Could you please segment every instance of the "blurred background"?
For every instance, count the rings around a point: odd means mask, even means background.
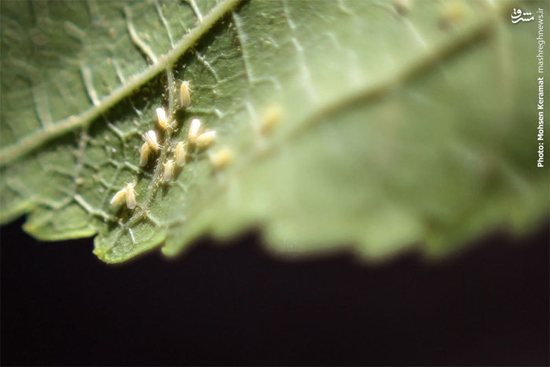
[[[92,255],[92,240],[51,243],[37,242],[22,232],[20,220],[1,229],[2,334],[1,345],[2,365],[521,365],[549,365],[549,225],[526,237],[513,240],[501,233],[494,233],[479,240],[479,245],[446,262],[427,264],[416,254],[407,254],[382,265],[362,267],[346,254],[304,262],[282,262],[263,254],[260,234],[249,232],[222,248],[205,238],[178,261],[166,261],[160,254],[152,253],[120,266],[107,266]]]

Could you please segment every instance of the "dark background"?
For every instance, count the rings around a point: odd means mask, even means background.
[[[156,365],[160,364],[239,365],[255,364],[266,365],[549,365],[549,227],[545,226],[529,236],[511,241],[503,232],[489,235],[461,256],[443,264],[425,264],[418,255],[408,254],[382,266],[361,266],[345,255],[305,262],[288,263],[274,259],[262,253],[260,235],[252,232],[237,239],[227,247],[220,247],[205,238],[179,261],[171,262],[154,253],[122,266],[107,266],[94,257],[91,240],[39,244],[21,231],[19,221],[1,229],[1,356],[3,365]]]

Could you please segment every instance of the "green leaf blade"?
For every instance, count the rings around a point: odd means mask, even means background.
[[[533,168],[531,132],[521,121],[535,120],[534,110],[527,107],[537,90],[526,81],[535,78],[536,68],[524,67],[534,46],[528,29],[509,24],[508,4],[456,0],[454,8],[432,2],[416,2],[405,15],[396,10],[395,2],[260,2],[222,1],[178,4],[150,2],[105,4],[71,13],[52,8],[44,31],[55,53],[26,64],[26,70],[39,69],[41,78],[26,84],[14,78],[13,88],[2,91],[2,101],[11,107],[2,110],[2,185],[0,218],[8,221],[25,212],[30,213],[25,229],[38,238],[49,240],[96,235],[94,253],[106,262],[121,262],[164,243],[163,252],[171,257],[182,252],[195,238],[208,232],[224,239],[252,226],[262,226],[268,250],[281,256],[296,257],[347,250],[367,259],[383,259],[415,246],[432,255],[444,255],[460,249],[469,240],[501,225],[513,225],[517,231],[526,231],[547,214],[545,171]],[[173,157],[176,143],[185,140],[191,118],[201,118],[206,130],[216,130],[218,138],[212,149],[194,153],[169,183],[162,182],[164,164]],[[164,148],[146,168],[138,167],[142,133],[155,128]],[[108,205],[114,193],[133,181],[138,201],[135,210]],[[164,133],[156,126],[155,108],[163,105],[178,124],[174,134]],[[181,80],[191,81],[192,105],[185,111],[177,108],[177,88]],[[212,167],[209,156],[221,148],[228,148],[236,158],[225,170]],[[271,131],[263,131],[264,116],[269,109],[280,114]],[[79,28],[98,36],[91,42],[80,40]],[[71,33],[74,43],[59,43],[60,31]],[[3,69],[15,67],[11,58],[2,59]],[[539,3],[524,4],[535,12]],[[2,33],[4,43],[10,33]]]

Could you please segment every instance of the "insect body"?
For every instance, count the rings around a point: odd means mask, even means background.
[[[201,121],[198,119],[193,119],[191,122],[188,133],[188,139],[191,144],[194,144],[201,131]]]
[[[281,109],[277,107],[273,106],[266,109],[263,114],[261,121],[260,130],[263,134],[269,131],[278,124],[281,118]]]
[[[160,145],[159,145],[157,140],[155,131],[153,130],[149,130],[144,136],[146,142],[152,150],[158,151],[160,149]]]
[[[174,169],[174,162],[173,160],[169,160],[164,164],[163,181],[165,182],[169,182],[172,178],[173,173]]]
[[[164,131],[173,129],[173,127],[168,121],[164,108],[160,107],[156,109],[157,119],[159,125]]]
[[[189,85],[189,81],[184,81],[181,83],[180,90],[180,104],[182,108],[186,108],[190,106],[191,101],[191,97],[190,94],[191,90]]]
[[[151,149],[150,145],[146,142],[145,141],[141,147],[140,154],[140,166],[143,167],[147,165],[149,156],[151,151]]]
[[[232,151],[228,148],[223,148],[210,155],[209,158],[211,166],[215,169],[220,169],[224,168],[233,161],[234,156]]]
[[[117,207],[121,205],[124,200],[125,202],[126,196],[126,192],[124,188],[116,192],[110,201],[110,205],[114,207]]]
[[[209,131],[199,135],[196,139],[196,144],[199,149],[203,149],[208,147],[214,143],[216,138],[216,131]]]
[[[442,8],[440,21],[439,22],[441,27],[445,29],[450,28],[459,24],[464,21],[467,15],[467,9],[463,2],[455,1],[450,2],[446,2],[444,8]]]
[[[176,163],[179,167],[183,167],[185,165],[187,152],[186,150],[186,146],[184,142],[178,142],[176,146],[175,153],[175,157]]]
[[[128,183],[125,187],[115,193],[110,202],[110,206],[117,207],[121,205],[123,201],[126,201],[127,209],[134,209],[136,205],[135,193],[134,189],[135,183]]]
[[[135,184],[133,183],[128,183],[125,188],[126,198],[126,204],[128,209],[134,209],[136,205],[135,193],[134,188]]]

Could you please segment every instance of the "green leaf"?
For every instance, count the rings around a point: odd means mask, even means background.
[[[204,233],[225,239],[255,225],[262,228],[267,249],[286,258],[348,249],[365,259],[382,259],[414,246],[430,256],[452,253],[483,233],[502,226],[520,234],[539,224],[549,212],[547,168],[536,168],[538,110],[536,21],[512,25],[509,14],[517,3],[473,1],[284,1],[191,1],[185,2],[2,2],[2,103],[0,135],[1,197],[0,218],[4,223],[26,213],[25,230],[41,240],[56,240],[96,235],[94,252],[105,262],[120,262],[164,243],[161,251],[169,257],[180,253]],[[173,157],[177,142],[185,141],[192,118],[200,118],[205,129],[218,132],[212,148],[191,151],[185,167],[175,170],[172,180],[163,183],[164,163]],[[138,166],[143,132],[156,128],[162,148],[145,168]],[[137,208],[113,208],[109,203],[114,194],[129,183],[135,183]],[[162,106],[176,122],[175,132],[165,132],[156,125],[155,108]],[[191,105],[186,111],[178,106],[180,81],[191,81]],[[227,167],[215,168],[210,161],[224,148],[234,157]],[[521,3],[522,11],[548,10],[546,1]]]

